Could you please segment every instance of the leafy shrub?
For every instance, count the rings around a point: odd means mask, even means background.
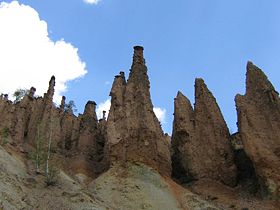
[[[56,185],[58,181],[58,177],[59,171],[58,169],[52,166],[50,168],[49,166],[48,174],[47,172],[45,182],[47,186],[54,186]]]

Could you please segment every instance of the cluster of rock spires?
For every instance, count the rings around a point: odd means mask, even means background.
[[[246,95],[236,95],[236,104],[238,116],[238,133],[231,135],[214,97],[207,87],[202,79],[195,79],[195,101],[194,109],[189,101],[180,91],[175,99],[175,106],[172,138],[163,133],[160,123],[153,111],[153,107],[150,95],[150,86],[143,54],[143,47],[135,46],[133,60],[128,80],[126,80],[123,72],[116,76],[110,93],[111,99],[111,106],[108,119],[98,120],[95,112],[96,102],[90,101],[86,104],[84,113],[77,117],[70,112],[65,110],[65,97],[62,98],[60,107],[56,107],[53,103],[53,98],[55,83],[55,77],[50,79],[48,92],[42,97],[33,97],[36,89],[32,87],[27,95],[19,103],[13,103],[4,95],[0,100],[0,130],[7,129],[13,145],[21,145],[25,151],[31,146],[35,146],[40,134],[46,139],[51,137],[53,150],[65,156],[74,174],[80,173],[95,178],[116,163],[121,163],[125,168],[126,163],[140,162],[153,168],[164,176],[171,176],[180,183],[190,182],[205,179],[214,180],[233,187],[245,180],[252,180],[264,196],[279,200],[280,193],[280,102],[278,94],[262,71],[249,62],[247,68]]]
[[[107,142],[109,159],[111,163],[118,161],[126,162],[129,161],[139,161],[156,169],[161,173],[168,176],[171,175],[171,166],[169,146],[165,136],[161,128],[160,123],[154,113],[149,90],[150,86],[149,80],[147,74],[147,69],[143,55],[143,48],[137,46],[134,53],[133,62],[128,81],[126,82],[123,71],[116,77],[110,94],[112,98],[111,107],[108,118],[107,127]]]
[[[105,166],[103,162],[103,151],[105,139],[105,132],[104,127],[105,119],[98,120],[95,112],[96,102],[90,101],[86,104],[84,113],[76,117],[71,111],[65,109],[65,102],[66,98],[62,97],[61,105],[57,108],[53,103],[53,99],[55,83],[55,77],[53,76],[50,81],[48,90],[43,97],[34,97],[36,89],[32,87],[29,92],[21,101],[14,104],[6,98],[0,99],[0,114],[1,118],[0,125],[0,129],[8,131],[10,141],[15,146],[20,146],[23,152],[30,152],[30,146],[36,147],[37,143],[39,139],[46,141],[50,138],[52,139],[52,151],[66,155],[71,161],[71,166],[73,169],[74,173],[84,173],[88,175],[95,176],[103,171]]]
[[[262,71],[250,62],[247,65],[246,93],[244,96],[238,95],[235,98],[238,117],[238,132],[230,136],[229,131],[219,108],[213,95],[207,88],[202,79],[196,79],[195,84],[195,99],[194,110],[189,101],[180,91],[175,100],[174,125],[172,139],[172,147],[174,151],[172,156],[173,174],[174,178],[183,178],[188,181],[197,180],[204,178],[219,181],[230,186],[234,186],[245,181],[250,181],[255,184],[255,188],[259,189],[263,196],[279,200],[280,190],[280,157],[279,153],[280,139],[280,104],[279,95]]]
[[[230,134],[224,119],[214,97],[207,87],[202,79],[196,79],[195,84],[195,104],[193,109],[189,100],[180,92],[178,94],[175,100],[174,124],[172,140],[172,146],[174,150],[173,159],[173,168],[174,176],[184,177],[190,180],[197,180],[201,178],[207,178],[223,182],[225,184],[231,186],[235,186],[236,182],[236,167],[234,163],[234,156],[230,141]]]

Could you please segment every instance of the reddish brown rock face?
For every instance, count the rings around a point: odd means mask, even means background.
[[[1,111],[2,110],[6,112],[1,113],[1,118],[7,119],[2,122],[2,126],[0,123],[0,129],[4,129],[8,128],[10,132],[11,139],[12,143],[21,144],[27,143],[31,145],[35,145],[39,126],[40,124],[40,133],[44,134],[44,138],[47,138],[50,129],[51,121],[51,114],[54,116],[56,112],[52,101],[54,92],[55,80],[54,75],[49,82],[49,87],[47,92],[44,96],[44,98],[33,98],[36,90],[33,86],[30,90],[29,94],[24,96],[22,100],[16,103],[9,101],[1,99],[0,102],[0,106],[3,105],[3,108],[0,107]]]
[[[90,148],[97,142],[93,141],[95,140],[95,134],[98,128],[98,123],[96,114],[95,110],[96,106],[96,103],[92,101],[88,101],[85,107],[85,109],[84,114],[80,117],[81,119],[79,131],[79,136],[78,147],[81,151],[89,153],[92,149]]]
[[[71,112],[65,111],[65,102],[66,98],[63,95],[60,107],[58,108],[54,106],[53,101],[55,82],[55,76],[50,79],[48,91],[43,97],[35,98],[34,94],[36,90],[33,86],[28,93],[21,101],[14,104],[2,95],[0,99],[0,116],[2,120],[0,122],[0,133],[4,132],[11,144],[18,145],[22,145],[26,148],[31,148],[28,146],[36,146],[39,133],[41,138],[47,145],[47,140],[51,138],[52,143],[51,146],[53,151],[56,151],[60,154],[66,154],[67,158],[72,158],[68,167],[72,168],[74,173],[82,173],[94,177],[105,170],[104,155],[105,134],[104,129],[106,126],[106,119],[98,123],[95,111],[95,102],[89,101],[86,106],[84,113],[77,117]]]
[[[195,84],[195,102],[194,111],[190,102],[183,94],[179,92],[175,100],[175,108],[172,141],[172,146],[174,153],[172,158],[173,160],[173,174],[175,178],[184,179],[180,181],[188,181],[202,179],[209,179],[216,180],[228,185],[233,186],[236,184],[236,169],[233,158],[233,152],[230,143],[230,135],[226,124],[214,97],[207,87],[202,79],[196,79]]]
[[[72,138],[72,143],[69,148],[71,154],[72,152],[71,170],[75,173],[81,173],[88,176],[93,178],[95,177],[105,170],[105,163],[103,160],[103,152],[105,141],[105,137],[102,132],[102,128],[106,122],[106,121],[98,123],[95,108],[96,110],[96,103],[93,101],[88,101],[85,107],[84,113],[78,117],[78,119],[75,124],[72,125],[72,132],[66,132],[71,134],[70,139]],[[76,132],[73,132],[75,129],[76,127]]]
[[[1,95],[0,102],[0,127],[1,137],[2,137],[3,133],[7,132],[8,137],[11,137],[13,133],[13,122],[12,120],[14,116],[15,110],[15,109],[12,104],[12,102],[7,100],[4,96],[5,95]],[[1,141],[3,141],[2,138],[1,138]]]
[[[149,90],[150,85],[147,73],[147,69],[143,55],[143,48],[138,46],[134,48],[133,63],[127,84],[123,73],[122,73],[116,77],[110,94],[112,98],[110,111],[107,126],[108,144],[107,146],[111,164],[117,161],[122,161],[141,162],[150,166],[156,169],[161,173],[169,176],[171,172],[170,159],[170,153],[168,143],[161,128],[160,124],[154,113]]]
[[[259,183],[263,190],[264,194],[276,199],[280,200],[280,102],[278,94],[263,72],[257,67],[250,62],[249,61],[247,67],[246,92],[245,96],[237,95],[235,100],[238,114],[238,127],[241,138],[244,145],[244,150],[252,161],[258,177]]]

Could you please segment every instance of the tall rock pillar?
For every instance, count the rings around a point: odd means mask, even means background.
[[[238,127],[244,147],[246,153],[252,161],[263,193],[267,196],[280,200],[280,101],[278,93],[263,72],[249,61],[247,65],[246,84],[246,92],[245,96],[237,95],[235,99],[238,115]]]
[[[156,169],[161,173],[165,175],[170,175],[171,171],[170,160],[170,153],[168,143],[161,128],[160,123],[154,113],[150,93],[150,85],[147,73],[147,69],[143,55],[143,47],[137,45],[134,49],[133,61],[129,76],[127,83],[122,72],[116,77],[110,94],[112,98],[110,111],[107,124],[108,146],[110,158],[110,162],[120,161],[124,162],[128,161],[133,162],[140,162],[150,166]]]

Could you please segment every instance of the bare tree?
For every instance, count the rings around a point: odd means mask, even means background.
[[[43,147],[42,127],[42,123],[40,123],[37,128],[37,132],[36,145],[35,151],[31,154],[31,158],[34,162],[35,163],[36,173],[39,174],[40,174],[41,165],[42,165],[45,159],[45,155]]]
[[[48,181],[49,178],[49,164],[51,153],[52,136],[53,134],[53,120],[52,111],[51,109],[50,116],[50,128],[48,142],[47,158],[46,161],[46,175]]]
[[[52,148],[53,132],[53,128],[55,121],[53,114],[53,112],[51,108],[50,115],[50,119],[49,124],[50,122],[49,129],[48,145],[47,150],[46,164],[45,173],[46,179],[45,181],[47,185],[48,186],[55,185],[57,182],[58,171],[54,166],[50,164],[51,160],[50,162],[52,152]]]

